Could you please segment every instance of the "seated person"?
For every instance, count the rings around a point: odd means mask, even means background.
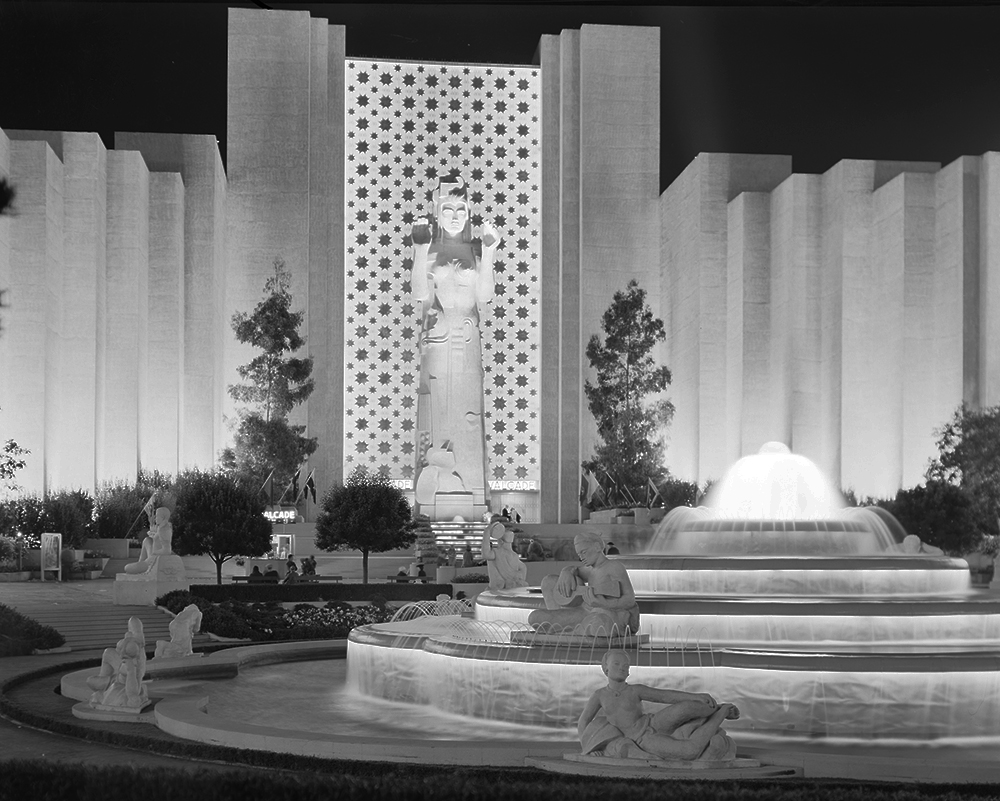
[[[620,758],[659,758],[693,760],[729,760],[736,757],[736,745],[720,727],[725,720],[739,719],[739,709],[730,703],[718,704],[710,694],[654,688],[640,684],[628,685],[629,657],[625,651],[607,651],[602,659],[602,670],[608,678],[607,686],[596,691],[588,701],[578,721],[578,734],[585,754],[597,752]],[[667,705],[653,713],[643,713],[643,700]]]
[[[541,588],[546,608],[532,611],[528,619],[529,624],[538,631],[545,633],[563,633],[576,635],[613,637],[639,632],[639,612],[633,588],[626,569],[620,562],[608,560],[604,553],[604,541],[595,531],[578,534],[574,539],[574,547],[582,565],[564,567],[558,575],[550,575],[543,578]]]
[[[397,572],[396,577],[397,575],[396,581],[402,583],[406,583],[408,572],[406,567],[400,567]]]
[[[294,562],[290,562],[287,566],[287,571],[283,583],[290,584],[298,582],[300,578],[296,564]]]
[[[619,549],[614,545],[614,543],[609,541],[607,547],[606,552],[605,550],[606,555],[619,555],[620,553]]]
[[[270,562],[266,567],[266,568],[263,574],[264,579],[269,581],[272,583],[277,583],[280,579],[280,575]]]
[[[251,572],[248,577],[248,581],[252,582],[256,582],[263,581],[265,578],[261,572],[259,566],[254,565]]]
[[[540,542],[535,538],[532,538],[528,544],[527,549],[526,557],[529,562],[545,561],[545,554],[544,549]]]

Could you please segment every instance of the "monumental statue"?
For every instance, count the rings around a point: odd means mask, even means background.
[[[491,302],[495,292],[494,259],[501,235],[488,223],[483,224],[480,239],[474,241],[467,185],[459,174],[453,173],[441,178],[433,194],[433,220],[425,218],[412,224],[413,259],[411,281],[413,299],[421,302],[422,322],[419,337],[420,371],[417,405],[417,456],[415,494],[418,512],[429,516],[431,520],[481,520],[489,507],[485,445],[483,371],[479,305]]]

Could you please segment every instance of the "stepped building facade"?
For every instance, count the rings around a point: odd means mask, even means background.
[[[649,28],[590,26],[542,37],[533,66],[418,63],[347,58],[344,28],[298,11],[232,10],[229,21],[228,114],[225,169],[215,135],[119,132],[109,150],[95,133],[5,130],[0,133],[0,171],[17,187],[16,215],[0,217],[0,287],[6,288],[0,349],[0,435],[32,450],[18,483],[37,493],[132,477],[140,466],[169,472],[212,465],[228,440],[236,411],[226,391],[250,353],[231,335],[231,315],[254,308],[277,258],[286,263],[314,367],[315,392],[293,415],[320,444],[309,463],[321,492],[359,464],[382,470],[407,490],[415,479],[421,309],[411,290],[409,225],[433,211],[428,197],[439,176],[456,169],[468,184],[473,225],[488,221],[500,231],[493,300],[480,305],[487,474],[492,507],[514,506],[526,521],[571,522],[579,518],[580,461],[591,454],[596,431],[582,391],[589,372],[583,350],[615,292],[636,277],[669,332],[659,357],[672,369],[676,416],[668,434],[668,467],[680,477],[704,481],[767,440],[781,440],[860,493],[885,494],[919,482],[934,445],[933,433],[963,401],[979,407],[999,403],[1000,154],[964,157],[948,165],[850,160],[821,175],[794,174],[787,156],[700,154],[661,196],[659,189],[659,31]]]

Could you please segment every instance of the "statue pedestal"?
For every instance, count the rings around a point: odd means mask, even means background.
[[[434,504],[425,506],[420,510],[425,513],[434,521],[453,521],[457,516],[468,522],[482,521],[488,510],[485,503],[477,503],[473,493],[435,493],[434,498]]]
[[[146,573],[130,574],[122,573],[116,574],[114,589],[114,601],[116,605],[155,605],[155,599],[163,594],[176,590],[188,590],[191,583],[185,579],[185,573],[182,560],[179,556],[171,554],[156,557],[155,562]]]

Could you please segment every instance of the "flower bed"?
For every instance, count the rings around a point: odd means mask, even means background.
[[[343,639],[355,627],[372,623],[388,622],[395,612],[383,604],[354,607],[339,601],[331,601],[321,608],[302,602],[289,611],[274,601],[266,603],[246,603],[230,599],[217,604],[185,591],[175,591],[158,598],[156,603],[176,614],[189,604],[195,603],[202,612],[201,630],[221,637],[257,641],[325,639]]]

